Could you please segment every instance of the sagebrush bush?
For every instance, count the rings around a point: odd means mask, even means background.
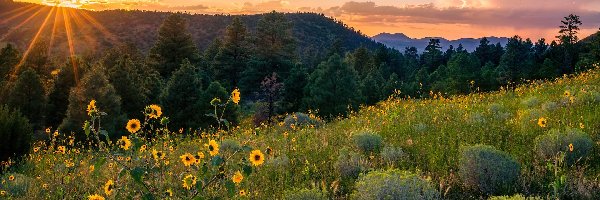
[[[320,190],[314,189],[301,189],[299,190],[295,190],[285,191],[283,196],[285,200],[326,200],[327,198]]]
[[[225,152],[232,153],[236,152],[237,151],[241,150],[241,146],[240,146],[239,142],[231,139],[223,139],[225,140],[221,141],[220,148],[220,150]]]
[[[394,165],[406,159],[407,155],[400,147],[387,146],[383,148],[380,154],[382,158],[385,162],[389,164]]]
[[[505,194],[511,190],[515,185],[518,179],[520,172],[520,167],[519,163],[506,153],[495,149],[494,147],[486,145],[477,145],[473,146],[465,147],[461,153],[461,157],[459,163],[459,174],[463,182],[467,188],[475,189],[487,195],[492,195]]]
[[[308,126],[312,125],[316,126],[318,125],[318,121],[314,119],[310,118],[310,116],[304,113],[303,113],[298,112],[293,114],[285,116],[284,122],[286,127],[291,128],[292,125],[296,127]]]
[[[387,200],[406,199],[417,199],[421,200],[428,199],[440,199],[440,193],[425,180],[410,172],[397,170],[389,170],[387,171],[373,171],[359,178],[356,183],[354,192],[351,195],[351,199],[358,200],[387,199]]]
[[[517,195],[509,196],[493,196],[488,199],[489,200],[542,200],[542,198],[538,197],[526,197],[520,194],[515,194]]]
[[[565,160],[569,166],[570,165],[574,164],[578,161],[583,160],[591,153],[594,144],[590,136],[578,129],[572,128],[567,128],[563,131],[552,129],[546,134],[538,136],[535,140],[535,150],[538,156],[544,159],[551,159],[560,152],[565,152]],[[570,151],[569,144],[573,144],[573,151]]]
[[[3,182],[0,186],[0,190],[6,191],[7,192],[13,197],[22,197],[27,194],[28,189],[32,186],[34,179],[21,174],[6,173],[4,177],[2,177]],[[5,197],[0,196],[0,200],[1,199]],[[9,179],[9,177],[12,177],[13,179]]]
[[[379,153],[383,145],[383,140],[381,136],[377,134],[369,132],[363,132],[353,136],[353,139],[355,144],[358,148],[360,150],[364,153],[367,154],[375,153]]]
[[[347,151],[346,149],[342,149],[339,155],[335,164],[335,165],[337,169],[338,173],[342,179],[354,179],[358,177],[363,168],[361,157],[358,153],[352,152]]]
[[[0,161],[7,161],[10,156],[13,160],[25,154],[30,150],[31,140],[33,132],[31,125],[29,123],[28,119],[23,116],[18,110],[13,110],[6,106],[0,106],[0,139],[1,137],[0,146]]]

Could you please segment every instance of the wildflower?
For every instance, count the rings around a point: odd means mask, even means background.
[[[568,90],[567,89],[564,93],[565,98],[566,97],[570,97],[571,96],[571,92]]]
[[[259,165],[263,164],[264,160],[264,154],[259,150],[252,150],[249,157],[251,163],[255,166],[259,166]]]
[[[115,163],[109,163],[108,166],[109,168],[113,168],[114,164]]]
[[[214,140],[210,140],[208,146],[209,154],[212,156],[214,156],[218,154],[219,152],[219,147],[218,143]]]
[[[96,194],[88,196],[88,200],[105,200],[105,198],[99,195]]]
[[[581,129],[584,129],[585,127],[586,126],[582,123],[579,124],[579,125]]]
[[[547,119],[543,117],[542,117],[538,119],[538,125],[543,128],[545,128],[547,125]]]
[[[48,134],[50,134],[51,130],[50,128],[46,128],[45,132]]]
[[[128,150],[131,146],[132,144],[130,140],[129,140],[127,136],[122,136],[122,138],[118,141],[121,148],[125,149],[123,150]]]
[[[126,126],[126,129],[131,133],[135,133],[141,129],[141,124],[139,120],[137,119],[133,119],[129,120]]]
[[[232,101],[236,104],[238,104],[241,98],[240,99],[240,94],[239,89],[236,88],[236,90],[235,88],[231,94],[231,97]]]
[[[220,104],[221,102],[222,101],[218,98],[213,98],[210,102],[210,103],[212,106],[216,106]]]
[[[140,153],[142,153],[146,151],[147,146],[145,144],[141,146],[139,150]]]
[[[158,151],[154,149],[152,151],[152,155],[155,160],[163,159],[165,156],[163,152],[162,151]]]
[[[129,156],[125,158],[126,163],[127,162],[131,161],[131,156]]]
[[[48,184],[44,183],[42,186],[43,189],[47,189],[48,188]]]
[[[247,194],[247,192],[243,189],[239,191],[239,195],[242,196],[246,196]]]
[[[205,156],[203,152],[198,152],[196,156],[195,157],[195,164],[200,164],[201,158],[202,160]]]
[[[182,181],[183,183],[183,187],[189,190],[193,186],[196,184],[196,177],[190,174],[191,175],[187,175]]]
[[[158,119],[162,114],[162,110],[160,106],[153,104],[146,107],[146,113],[150,118],[154,119]]]
[[[6,195],[6,191],[4,190],[0,190],[0,196],[5,196]]]
[[[112,180],[108,180],[105,184],[104,187],[104,191],[106,195],[110,196],[113,190],[114,186],[114,182]]]
[[[165,191],[165,196],[172,197],[173,195],[173,193],[172,188],[171,190],[170,188]]]
[[[196,161],[195,157],[192,154],[188,153],[183,154],[185,155],[180,156],[180,157],[182,161],[182,162],[186,167],[191,165],[195,163]]]
[[[40,148],[38,147],[34,147],[33,149],[34,153],[37,153],[38,152]]]
[[[572,143],[570,143],[569,146],[569,150],[571,153],[574,149],[574,147]]]
[[[58,152],[62,154],[65,154],[66,152],[66,147],[64,146],[58,146],[57,151]]]
[[[569,103],[574,103],[575,102],[575,98],[576,97],[572,96],[570,97],[569,98]]]
[[[54,137],[58,137],[59,135],[58,129],[57,131],[56,129],[53,135]]]
[[[243,179],[244,178],[240,171],[238,171],[233,175],[232,180],[235,183],[241,183],[241,182]]]
[[[90,165],[89,168],[89,172],[93,172],[95,170],[95,166],[94,165]]]
[[[87,111],[89,116],[93,115],[97,110],[96,105],[96,100],[91,100],[87,107],[86,111]]]
[[[8,179],[10,180],[8,181],[14,181],[15,179],[14,175],[10,175]]]

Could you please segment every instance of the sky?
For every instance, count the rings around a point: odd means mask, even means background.
[[[443,37],[448,39],[469,38],[478,38],[486,36],[504,36],[509,37],[515,35],[536,40],[540,38],[553,39],[557,34],[560,21],[566,16],[572,13],[580,16],[583,24],[580,36],[584,37],[597,31],[600,26],[600,0],[371,0],[367,1],[359,0],[20,0],[29,2],[51,4],[59,3],[68,6],[94,10],[117,9],[131,9],[169,11],[186,11],[192,13],[215,14],[251,14],[267,12],[274,10],[282,12],[318,12],[340,20],[367,35],[371,36],[381,33],[403,33],[412,38],[433,37]]]

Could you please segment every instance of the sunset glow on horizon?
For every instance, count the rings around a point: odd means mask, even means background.
[[[514,35],[518,35],[535,40],[542,37],[551,40],[555,39],[561,19],[571,13],[578,14],[583,22],[580,33],[584,37],[597,31],[600,26],[600,2],[593,0],[534,0],[530,1],[514,0],[375,0],[368,1],[354,0],[327,0],[323,1],[305,0],[233,0],[225,2],[210,0],[21,0],[23,1],[48,5],[93,10],[97,11],[115,9],[162,11],[177,11],[201,14],[254,14],[268,12],[273,10],[283,12],[311,12],[322,13],[330,17],[336,18],[370,36],[382,33],[403,33],[410,37],[416,38],[429,37],[443,37],[448,39],[469,38],[477,38],[487,36],[509,37]]]

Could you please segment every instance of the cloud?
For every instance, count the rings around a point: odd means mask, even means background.
[[[80,7],[85,9],[100,10],[112,9],[116,8],[131,9],[147,10],[156,11],[184,11],[195,12],[204,11],[209,9],[209,7],[201,4],[195,5],[185,5],[171,6],[171,5],[158,2],[120,2],[122,3],[116,2],[108,2],[104,3],[84,4]]]
[[[482,26],[496,26],[520,28],[553,28],[558,26],[562,17],[572,13],[579,15],[584,23],[583,28],[596,27],[600,26],[600,11],[593,11],[584,9],[581,2],[593,2],[589,0],[581,1],[570,9],[557,9],[552,6],[529,6],[532,1],[510,0],[493,0],[487,1],[484,5],[482,0],[446,0],[447,7],[441,7],[437,6],[433,3],[417,5],[407,5],[402,7],[396,6],[380,6],[373,2],[347,2],[338,7],[333,7],[325,11],[328,14],[337,17],[350,16],[354,19],[357,18],[364,22],[370,21],[375,22],[385,21],[391,23],[417,23],[440,24],[464,24]],[[520,6],[518,2],[527,2],[525,6]],[[563,0],[546,0],[553,2],[558,2]],[[511,8],[509,2],[514,3]]]

